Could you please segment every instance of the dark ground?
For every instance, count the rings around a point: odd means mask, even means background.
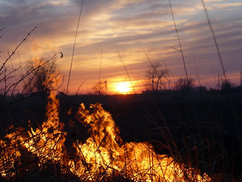
[[[98,102],[102,104],[105,110],[109,111],[120,130],[121,138],[126,142],[134,141],[139,142],[147,141],[152,143],[158,153],[166,153],[178,159],[176,160],[183,160],[209,174],[214,173],[222,173],[227,174],[231,177],[241,178],[242,169],[242,92],[228,93],[224,93],[213,91],[208,92],[199,92],[187,94],[183,94],[178,92],[165,92],[158,94],[128,95],[104,96],[94,96],[88,95],[72,96],[58,95],[61,105],[60,118],[64,123],[69,121],[66,114],[71,106],[73,110],[77,110],[78,105],[83,102],[88,107],[89,104]],[[8,101],[4,102],[0,112],[0,120],[1,118],[0,133],[2,137],[6,134],[5,129],[11,125],[25,127],[29,119],[34,127],[38,127],[45,118],[45,108],[48,100],[38,94],[34,95],[25,100],[8,105]],[[88,134],[83,129],[75,132]],[[81,139],[85,140],[85,137]]]

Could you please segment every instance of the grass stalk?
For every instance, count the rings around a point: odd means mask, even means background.
[[[201,0],[201,1],[203,5],[204,11],[205,11],[208,23],[209,26],[212,34],[213,38],[216,48],[220,62],[222,68],[223,74],[221,75],[223,75],[225,80],[227,80],[226,74],[223,63],[222,59],[218,45],[216,37],[211,23],[207,10],[204,0]]]
[[[178,50],[181,54],[183,62],[185,72],[187,81],[188,81],[188,74],[187,72],[185,60],[182,47],[179,34],[176,23],[174,16],[172,5],[170,0],[168,0],[170,8],[173,21],[175,30],[176,31],[177,39],[179,44],[180,50]]]
[[[119,58],[123,65],[125,70],[130,82],[134,92],[136,95],[136,92],[133,84],[129,73],[126,67],[126,65],[125,65],[123,60],[116,45],[115,43],[115,47],[117,52],[119,56]]]
[[[73,62],[75,50],[77,36],[79,28],[81,15],[82,14],[83,4],[84,0],[82,0],[81,6],[79,14],[77,26],[74,40],[72,52],[70,67],[68,77],[66,92],[67,95],[68,93],[68,91],[70,80],[72,69]]]
[[[11,57],[15,54],[18,49],[25,41],[31,34],[31,33],[37,29],[37,27],[36,27],[30,31],[27,35],[16,47],[13,51],[8,57],[2,65],[0,69],[0,72],[4,67],[5,65]]]

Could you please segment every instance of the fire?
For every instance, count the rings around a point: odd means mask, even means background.
[[[114,180],[117,176],[134,181],[196,181],[203,182],[211,180],[207,174],[200,175],[192,168],[187,168],[166,155],[159,155],[155,153],[152,146],[148,143],[124,143],[119,135],[119,131],[115,124],[110,114],[102,108],[101,104],[92,104],[90,110],[85,108],[84,104],[81,104],[76,115],[77,120],[83,124],[90,126],[89,131],[90,135],[84,143],[76,139],[72,141],[73,155],[71,157],[65,144],[67,133],[63,131],[64,124],[59,120],[59,103],[54,92],[51,92],[49,102],[47,106],[46,120],[40,127],[34,130],[31,126],[28,130],[19,127],[15,132],[6,135],[0,142],[1,153],[0,160],[0,173],[1,177],[7,180],[15,180],[19,175],[24,174],[34,169],[44,170],[50,164],[58,164],[59,167],[53,168],[64,174],[70,173],[78,177],[82,181],[104,181],[109,179]]]

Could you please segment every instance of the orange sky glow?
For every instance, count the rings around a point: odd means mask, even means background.
[[[70,94],[84,94],[91,93],[93,86],[99,81],[106,81],[106,94],[121,94],[140,93],[146,89],[146,72],[151,63],[159,62],[164,67],[169,70],[166,87],[171,89],[178,78],[185,76],[184,68],[168,0],[102,0],[98,1],[92,0],[84,0],[76,39],[75,50],[73,57],[73,64],[68,92]],[[5,27],[0,33],[1,48],[0,61],[3,62],[8,56],[8,52],[13,51],[17,44],[35,27],[37,28],[20,47],[17,53],[11,58],[14,68],[9,62],[7,66],[10,70],[21,66],[17,74],[21,75],[25,68],[26,61],[35,57],[51,58],[56,52],[60,52],[64,55],[62,59],[57,54],[56,62],[60,70],[64,75],[64,81],[59,91],[67,92],[67,83],[78,20],[82,0],[54,0],[50,1],[40,0],[33,1],[27,0],[0,1],[0,29]],[[217,88],[218,74],[222,74],[221,66],[213,39],[202,4],[200,0],[171,0],[175,19],[185,59],[188,76],[194,78],[196,86],[202,85],[208,88]],[[236,85],[240,84],[239,72],[242,68],[242,10],[242,3],[236,0],[209,0],[205,1],[210,19],[214,30],[228,79]]]

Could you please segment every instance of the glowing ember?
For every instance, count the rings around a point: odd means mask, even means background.
[[[82,181],[98,181],[115,178],[115,176],[120,176],[135,181],[212,181],[206,173],[202,176],[196,173],[194,169],[190,168],[185,168],[185,166],[176,162],[172,158],[165,155],[157,155],[150,144],[146,143],[135,143],[133,142],[124,144],[119,136],[119,132],[111,116],[108,112],[104,111],[100,104],[91,105],[92,113],[81,104],[76,116],[79,122],[89,126],[90,137],[83,143],[77,140],[73,141],[72,146],[74,150],[74,155],[70,156],[64,143],[67,135],[63,130],[64,123],[60,122],[58,113],[59,103],[55,97],[55,93],[51,91],[50,100],[47,106],[47,119],[41,126],[35,130],[30,127],[28,131],[21,128],[10,134],[7,134],[0,142],[1,149],[0,168],[0,173],[1,177],[10,180],[15,179],[19,173],[25,173],[33,168],[38,168],[43,169],[49,164],[60,164],[60,169],[54,168],[65,174],[67,170],[77,177]]]

